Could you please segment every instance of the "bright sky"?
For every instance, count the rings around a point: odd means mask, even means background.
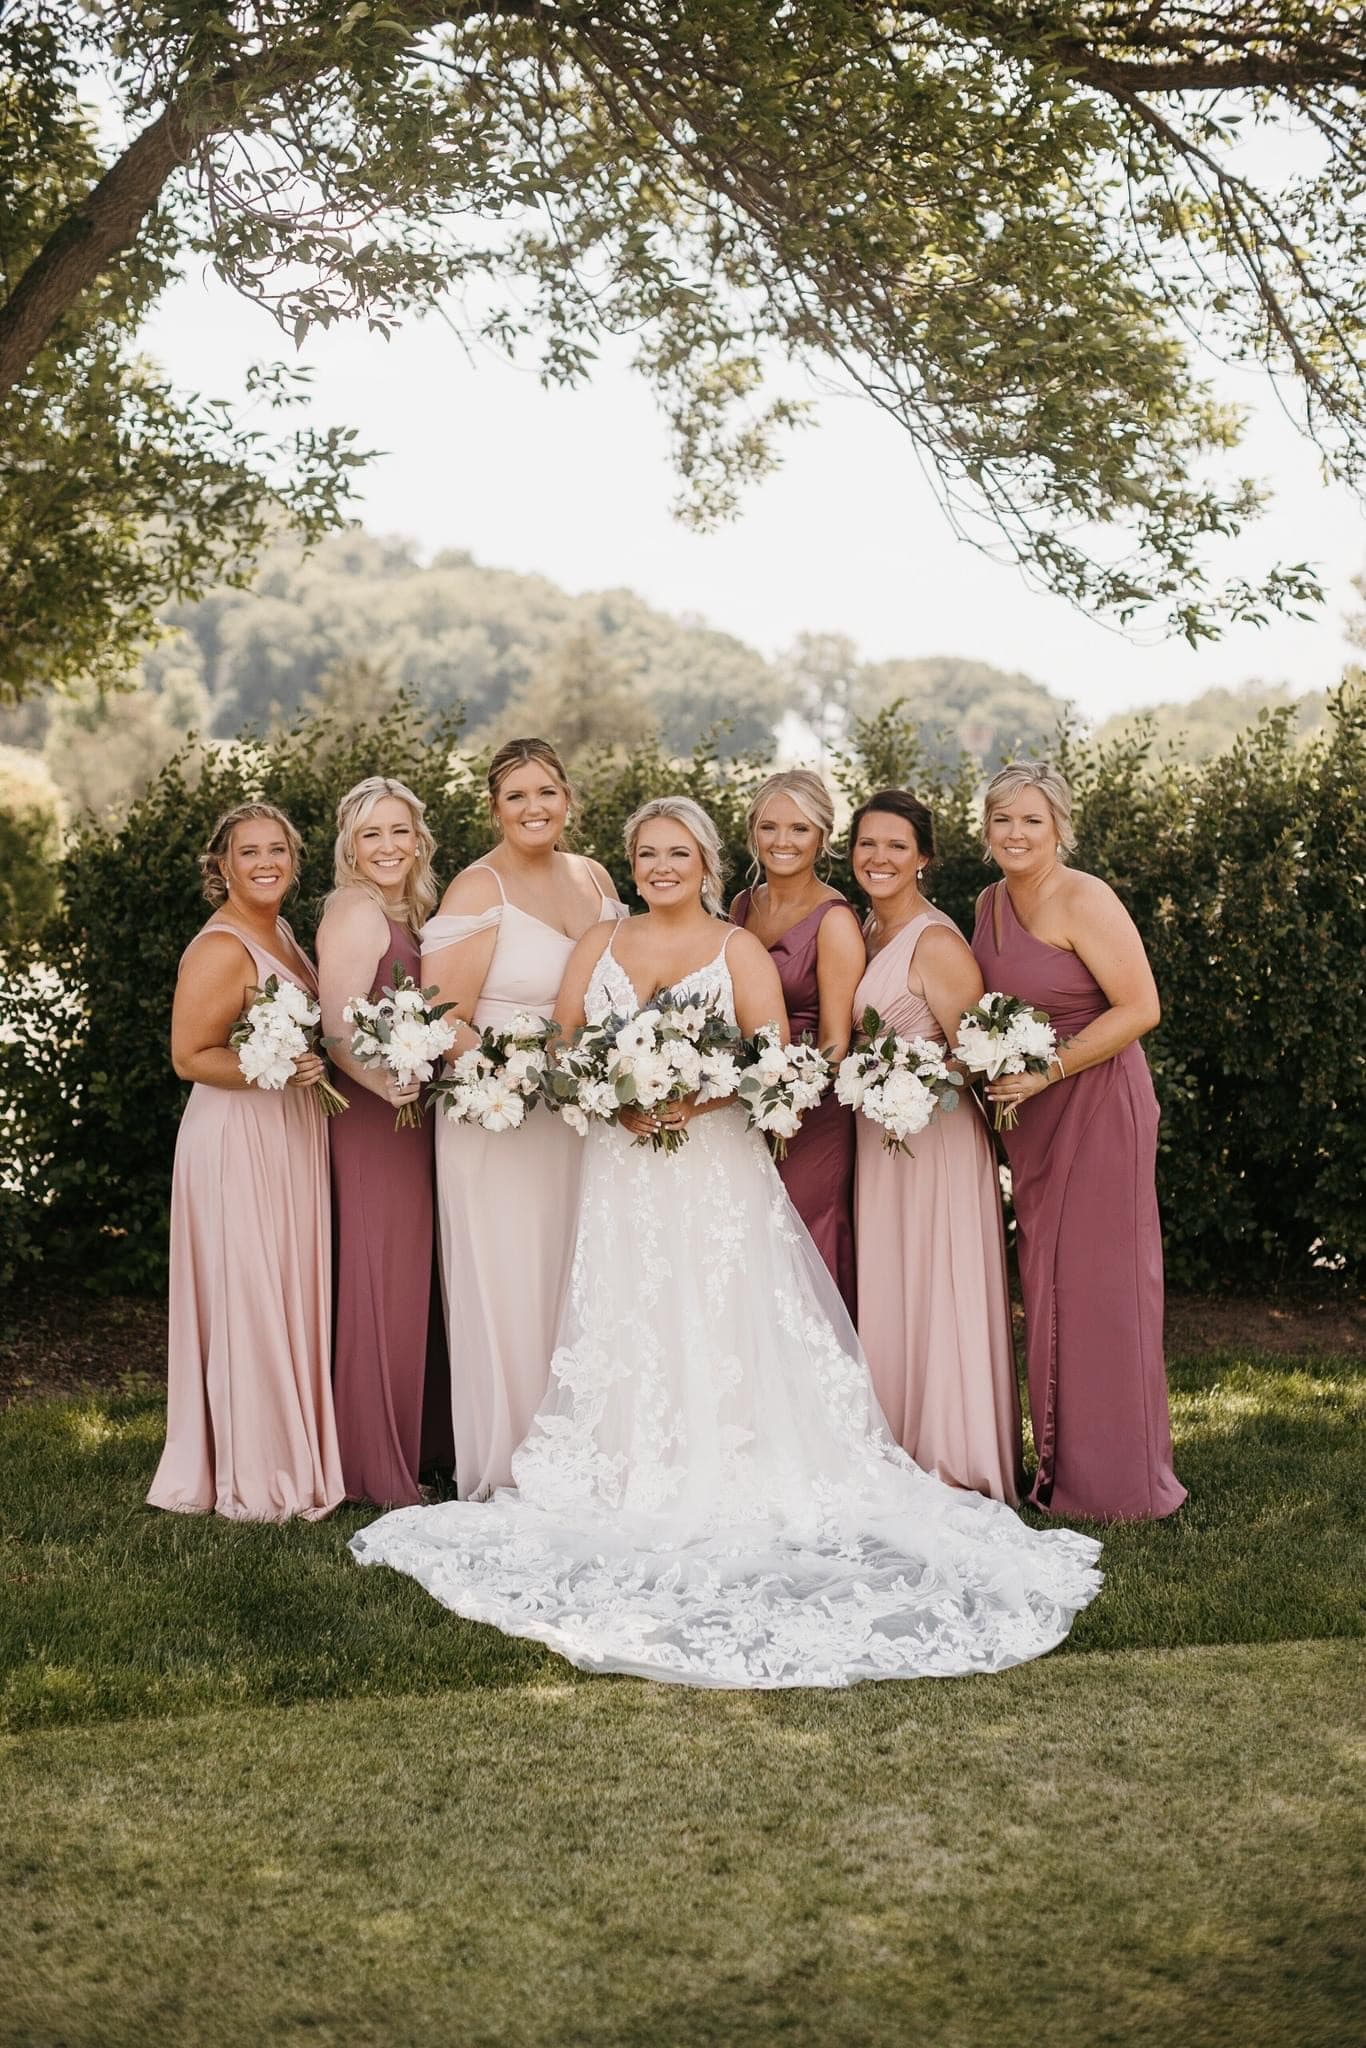
[[[534,375],[483,351],[471,362],[443,323],[428,318],[387,343],[356,326],[308,338],[301,358],[315,367],[313,419],[356,427],[362,445],[385,451],[366,472],[359,512],[369,529],[411,536],[424,553],[464,547],[483,564],[541,573],[574,592],[627,585],[667,612],[696,615],[774,654],[802,630],[847,633],[869,659],[955,654],[1026,672],[1076,702],[1090,716],[1256,678],[1308,689],[1335,682],[1351,652],[1341,634],[1345,615],[1366,606],[1350,583],[1366,566],[1366,516],[1348,492],[1323,484],[1313,450],[1299,438],[1262,376],[1223,377],[1223,393],[1256,408],[1242,465],[1275,486],[1274,508],[1215,569],[1256,578],[1274,560],[1307,560],[1317,566],[1330,596],[1316,620],[1237,629],[1198,653],[1177,640],[1141,645],[1089,619],[952,537],[902,431],[863,399],[820,397],[813,425],[789,437],[783,469],[747,493],[738,522],[699,538],[669,516],[675,490],[664,427],[647,387],[610,360],[587,390],[543,392]],[[184,387],[235,398],[247,363],[292,353],[272,321],[214,281],[195,278],[173,288],[145,332],[145,345]]]

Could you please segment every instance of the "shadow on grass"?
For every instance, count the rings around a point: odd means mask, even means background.
[[[551,1653],[451,1616],[411,1582],[389,1571],[357,1571],[344,1544],[371,1512],[348,1509],[324,1523],[259,1526],[155,1513],[142,1504],[162,1439],[162,1406],[156,1397],[130,1395],[30,1404],[0,1415],[0,1583],[0,1702],[9,1728],[189,1713],[220,1705],[589,1683]],[[1358,1465],[1366,1373],[1347,1361],[1307,1363],[1229,1356],[1172,1371],[1178,1470],[1191,1491],[1190,1504],[1168,1523],[1106,1529],[1104,1596],[1079,1618],[1064,1653],[1348,1635],[1362,1630],[1354,1573],[1363,1538]]]

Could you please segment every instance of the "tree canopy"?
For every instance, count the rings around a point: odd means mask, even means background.
[[[10,476],[0,514],[0,689],[11,695],[128,657],[160,600],[245,571],[273,520],[313,533],[341,519],[355,451],[344,435],[277,434],[227,407],[171,393],[134,348],[139,317],[178,266],[205,258],[299,344],[313,327],[356,316],[381,329],[424,306],[537,361],[548,380],[584,378],[605,334],[627,334],[670,419],[687,517],[724,517],[796,409],[768,372],[783,355],[859,387],[903,426],[958,526],[1075,601],[1125,619],[1156,616],[1193,639],[1315,594],[1303,563],[1212,586],[1203,565],[1210,543],[1243,527],[1260,491],[1227,470],[1239,423],[1206,384],[1191,339],[1282,375],[1335,472],[1360,483],[1366,451],[1366,39],[1360,9],[1326,0],[1035,0],[869,5],[866,0],[560,0],[31,0],[10,0],[0,14],[0,438]],[[256,373],[266,405],[296,395],[280,367]]]

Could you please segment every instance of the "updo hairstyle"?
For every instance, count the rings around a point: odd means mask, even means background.
[[[540,764],[551,773],[562,789],[568,802],[574,803],[574,791],[564,764],[552,743],[542,737],[531,736],[510,739],[498,748],[490,761],[487,773],[487,795],[490,818],[496,822],[496,802],[503,781],[517,768],[534,763]]]
[[[264,800],[239,804],[221,815],[215,825],[209,841],[198,860],[204,897],[213,908],[221,907],[229,896],[223,864],[230,850],[233,832],[238,824],[258,819],[274,823],[281,827],[289,848],[292,868],[291,891],[298,887],[303,844],[300,834],[283,811]]]
[[[685,794],[662,796],[645,802],[628,818],[624,830],[625,853],[633,869],[639,836],[645,826],[658,819],[670,819],[682,824],[697,842],[703,865],[701,900],[704,908],[715,917],[723,915],[724,862],[720,838],[715,825],[709,816],[695,800]]]
[[[811,769],[793,769],[774,772],[759,785],[750,804],[746,819],[746,839],[753,862],[752,871],[757,881],[762,869],[757,840],[757,831],[768,803],[778,796],[787,796],[805,817],[819,830],[821,837],[817,858],[829,851],[835,828],[835,811],[833,798],[823,779]]]

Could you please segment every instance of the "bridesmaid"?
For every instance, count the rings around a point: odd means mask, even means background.
[[[267,1092],[245,1082],[227,1037],[251,995],[272,974],[317,995],[315,972],[279,913],[297,874],[302,842],[288,818],[269,803],[248,803],[222,816],[201,859],[205,894],[215,912],[182,954],[172,1017],[172,1061],[177,1076],[194,1084],[178,1131],[171,1203],[167,1438],[147,1500],[154,1507],[254,1521],[323,1517],[345,1497],[329,1378],[330,1266],[327,1139],[314,1089],[325,1067],[316,1053],[301,1054],[286,1088]]]
[[[437,1118],[436,1161],[441,1272],[451,1350],[456,1487],[460,1499],[482,1499],[511,1481],[511,1461],[544,1395],[576,1231],[583,1142],[559,1119],[537,1108],[518,1129],[496,1134]],[[489,806],[499,837],[491,853],[459,874],[422,934],[423,976],[464,1021],[452,1057],[475,1042],[480,1028],[506,1025],[519,1010],[550,1018],[566,966],[578,940],[597,922],[626,916],[607,871],[596,862],[560,849],[572,799],[567,774],[554,748],[542,738],[511,739],[495,753],[488,772]]]
[[[1030,1500],[1056,1514],[1100,1519],[1164,1517],[1187,1497],[1174,1473],[1162,1344],[1164,1276],[1155,1180],[1158,1109],[1140,1038],[1160,1020],[1159,1000],[1140,936],[1115,893],[1099,877],[1067,870],[1061,858],[1073,845],[1070,789],[1058,770],[1040,762],[1003,767],[984,792],[984,849],[1005,877],[980,895],[973,948],[989,988],[1015,994],[1049,1013],[1061,1046],[1047,1076],[1004,1077],[987,1090],[993,1100],[1019,1105],[1019,1122],[1002,1136],[1012,1172],[1032,1414],[1039,1462]]]
[[[859,1330],[878,1396],[894,1435],[917,1463],[950,1484],[1017,1504],[1022,1470],[1021,1433],[996,1159],[985,1120],[970,1096],[912,1140],[913,1157],[885,1150],[880,1131],[866,1118],[857,1118],[856,1200]],[[867,926],[868,964],[853,1001],[855,1021],[870,1006],[901,1035],[952,1043],[962,1011],[981,999],[983,983],[970,949],[953,921],[927,901],[920,885],[935,851],[932,817],[925,805],[902,789],[880,791],[856,810],[849,833],[853,872],[873,907]]]
[[[848,1050],[854,993],[865,964],[865,950],[855,915],[841,894],[818,877],[817,862],[827,853],[834,828],[834,801],[821,778],[809,770],[791,770],[771,774],[757,789],[746,820],[750,852],[765,878],[758,886],[742,890],[731,905],[731,921],[759,937],[778,967],[793,1039],[808,1035],[838,1063]],[[805,1118],[778,1169],[789,1195],[834,1278],[852,1318],[856,1317],[856,1269],[853,1228],[854,1114],[830,1091]]]
[[[449,1378],[436,1282],[433,1127],[394,1129],[395,1108],[418,1097],[421,1090],[351,1058],[346,1003],[392,986],[395,966],[420,984],[422,975],[417,933],[438,898],[432,871],[434,845],[421,801],[402,782],[375,775],[354,786],[338,803],[333,890],[316,934],[323,1027],[333,1042],[332,1059],[348,1075],[350,1110],[333,1123],[331,1147],[336,1293],[333,1378],[338,1436],[348,1498],[386,1506],[414,1505],[420,1500],[419,1470],[450,1465]]]

